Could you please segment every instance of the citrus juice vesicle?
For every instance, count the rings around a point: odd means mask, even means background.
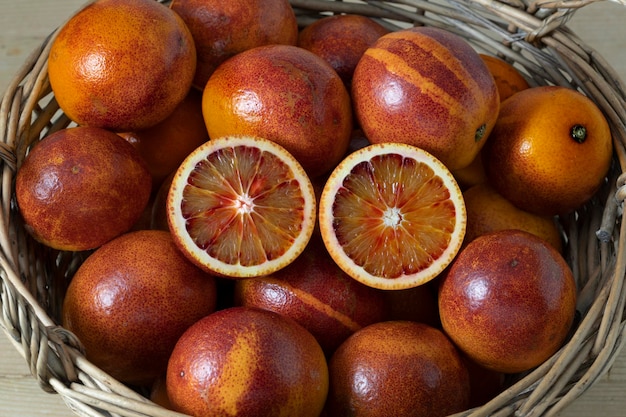
[[[312,184],[299,163],[283,148],[270,140],[248,136],[229,136],[210,140],[190,154],[175,174],[168,196],[167,213],[170,228],[181,249],[191,260],[204,269],[217,274],[233,278],[251,277],[269,274],[289,264],[303,251],[311,236],[315,223],[316,202]]]
[[[449,170],[436,158],[422,149],[405,144],[389,143],[371,145],[351,154],[339,164],[328,179],[321,196],[319,220],[322,236],[329,252],[341,268],[355,279],[376,288],[387,289],[411,288],[429,281],[438,275],[451,261],[459,250],[464,236],[466,224],[466,213],[461,191]]]

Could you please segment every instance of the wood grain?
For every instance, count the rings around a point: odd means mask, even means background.
[[[0,0],[0,92],[4,90],[30,52],[56,27],[62,24],[69,15],[83,4],[84,0]],[[60,396],[44,392],[31,375],[25,362],[2,332],[0,332],[0,416],[7,417],[68,417],[73,415]],[[626,16],[626,9],[615,3],[605,2],[588,6],[577,12],[569,23],[570,28],[581,38],[606,58],[626,81],[626,27],[623,23]],[[612,368],[606,376],[563,412],[559,417],[587,417],[591,416],[620,417],[625,416],[626,400],[626,351],[617,358]]]

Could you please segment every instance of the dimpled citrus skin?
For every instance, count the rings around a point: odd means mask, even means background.
[[[28,231],[39,241],[55,249],[75,251],[94,249],[131,228],[140,217],[149,200],[151,187],[151,176],[143,160],[135,149],[117,134],[103,129],[91,127],[75,127],[58,131],[43,139],[30,152],[18,170],[16,181],[16,193],[17,201]]]
[[[546,215],[565,214],[578,208],[590,199],[603,183],[612,161],[613,149],[610,127],[603,113],[593,101],[578,91],[562,86],[541,86],[522,90],[503,102],[498,120],[482,154],[487,178],[496,190],[519,208],[535,213]],[[579,142],[572,137],[572,129],[585,133],[585,139]]]
[[[374,417],[402,416],[407,417],[431,417],[446,416],[466,409],[469,402],[470,389],[468,371],[457,350],[445,334],[437,329],[421,323],[406,321],[386,321],[367,326],[351,336],[339,347],[330,360],[329,367],[331,381],[327,409],[329,417],[361,416]]]
[[[176,410],[198,417],[237,416],[242,417],[263,416],[268,417],[283,416],[315,417],[320,415],[328,392],[328,370],[325,357],[319,345],[311,334],[294,321],[271,311],[245,307],[231,307],[216,312],[200,320],[182,335],[171,356],[166,376],[167,392],[171,403]]]
[[[295,45],[298,37],[298,24],[293,10],[287,0],[250,0],[240,1],[208,0],[173,0],[170,6],[185,21],[193,36],[196,46],[198,59],[197,68],[193,83],[196,88],[202,90],[210,76],[217,66],[230,57],[245,50],[258,46],[272,44],[280,44]]]
[[[238,280],[235,285],[235,302],[240,305],[251,306],[268,309],[292,318],[312,333],[328,356],[350,335],[365,326],[383,320],[386,312],[384,292],[364,285],[345,274],[332,260],[319,237],[314,235],[304,252],[290,265],[270,275],[246,280]]]
[[[572,272],[563,258],[550,244],[530,233],[518,230],[504,230],[477,237],[460,253],[441,282],[439,293],[439,310],[444,331],[467,356],[485,368],[506,373],[515,373],[528,370],[539,365],[559,349],[567,336],[575,316],[577,289]]]
[[[381,37],[364,54],[355,69],[352,81],[352,93],[356,118],[371,143],[398,142],[418,146],[436,156],[451,170],[458,170],[469,165],[483,146],[496,121],[500,102],[497,88],[492,75],[476,51],[462,38],[448,31],[432,27],[417,27],[389,33]]]
[[[196,51],[191,34],[180,17],[164,5],[152,0],[99,0],[87,6],[70,19],[61,30],[51,46],[48,64],[50,83],[58,103],[67,116],[78,124],[108,128],[115,131],[128,131],[146,128],[164,120],[184,98],[190,88],[196,66]]]
[[[64,300],[62,319],[63,326],[77,335],[85,348],[87,359],[120,381],[138,384],[149,384],[165,372],[169,356],[180,335],[190,326],[198,320],[214,311],[216,304],[216,289],[215,278],[203,272],[186,260],[176,247],[168,232],[145,230],[125,234],[98,249],[81,265],[70,284]]]
[[[501,102],[518,92],[531,87],[525,77],[519,72],[515,66],[507,61],[497,57],[485,54],[480,54],[481,59],[483,60],[492,74],[496,83],[498,89]]]
[[[189,153],[209,139],[202,115],[201,104],[201,93],[192,88],[187,96],[165,120],[149,128],[133,132],[120,133],[126,140],[135,146],[147,164],[153,179],[153,191],[157,190],[166,178],[175,171]]]
[[[481,183],[473,186],[466,190],[463,194],[466,205],[467,217],[467,225],[464,243],[465,245],[478,236],[499,230],[510,229],[520,229],[534,234],[549,242],[560,254],[563,249],[562,236],[556,221],[552,216],[534,214],[520,209],[493,189],[488,183]]]
[[[307,49],[325,59],[337,72],[347,86],[351,83],[352,75],[359,60],[367,48],[373,44],[380,36],[389,33],[389,30],[374,20],[362,15],[339,14],[330,16],[317,20],[300,31],[298,39],[298,46]]]
[[[349,94],[341,79],[330,65],[320,57],[305,49],[288,45],[269,45],[255,48],[241,53],[220,65],[206,84],[203,94],[203,114],[210,138],[232,135],[247,135],[264,137],[281,145],[297,159],[310,177],[317,177],[329,171],[338,163],[348,149],[352,131],[352,113]]]

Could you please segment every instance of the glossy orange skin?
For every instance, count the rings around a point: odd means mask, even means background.
[[[347,337],[369,324],[381,321],[385,318],[386,309],[384,292],[366,286],[352,279],[339,268],[328,254],[319,236],[314,236],[304,252],[292,263],[283,269],[267,276],[244,280],[240,280],[235,283],[235,304],[244,306],[264,308],[292,318],[312,333],[316,337],[328,358]]]
[[[354,70],[358,62],[367,48],[373,45],[380,36],[389,33],[389,30],[374,20],[362,15],[340,14],[322,18],[307,26],[300,31],[298,39],[298,46],[307,49],[323,58],[335,69],[346,85],[350,85]]]
[[[271,311],[245,307],[231,307],[216,312],[195,323],[180,339],[171,356],[166,377],[167,390],[171,403],[176,410],[198,417],[213,417],[229,415],[245,416],[287,416],[318,417],[322,409],[328,392],[328,370],[326,360],[318,343],[310,333],[294,321]]]
[[[483,60],[492,74],[499,92],[500,100],[501,102],[517,92],[530,88],[530,85],[524,76],[510,63],[500,58],[485,54],[480,54],[480,56]]]
[[[211,75],[217,66],[227,59],[239,53],[257,46],[273,44],[282,44],[293,45],[297,43],[298,30],[297,21],[293,10],[287,0],[246,0],[242,1],[204,0],[173,0],[169,7],[180,15],[190,29],[196,46],[198,61],[193,83],[196,88],[202,90]]]
[[[50,83],[59,105],[69,118],[78,124],[107,128],[118,132],[145,129],[165,119],[184,98],[190,88],[196,66],[196,51],[191,34],[180,17],[165,6],[152,0],[97,0],[80,11],[68,21],[52,44],[48,62]]]
[[[502,104],[500,115],[483,153],[483,159],[488,179],[495,189],[521,209],[535,213],[546,215],[564,214],[578,208],[590,199],[601,185],[610,167],[613,151],[611,132],[607,120],[595,103],[581,93],[566,87],[554,86],[543,86],[526,89],[512,96]],[[586,130],[586,139],[581,144],[571,137],[572,126],[582,125]]]
[[[487,183],[481,183],[467,189],[463,194],[466,205],[467,223],[464,245],[479,236],[499,230],[512,229],[524,230],[537,236],[547,241],[561,254],[563,245],[561,233],[553,216],[534,214],[518,208]]]
[[[516,373],[529,370],[541,364],[562,346],[573,323],[576,309],[577,289],[571,270],[561,255],[545,241],[527,232],[516,230],[504,230],[481,236],[470,242],[457,257],[446,276],[442,279],[439,292],[439,308],[443,329],[459,348],[471,359],[485,368],[504,373]]]
[[[178,250],[168,232],[144,230],[125,234],[103,246],[86,259],[73,278],[67,290],[63,306],[62,320],[63,326],[74,333],[84,345],[87,359],[120,381],[135,384],[149,384],[165,373],[168,359],[178,339],[189,326],[214,311],[216,304],[216,287],[214,277],[206,274],[186,260]]]
[[[204,122],[202,114],[201,102],[202,98],[201,93],[193,88],[187,96],[165,120],[152,127],[140,131],[121,133],[120,135],[135,146],[147,164],[153,179],[153,191],[157,190],[168,175],[175,171],[189,153],[209,139]]]
[[[424,324],[410,321],[389,321],[373,324],[364,328],[347,339],[338,349],[329,362],[331,384],[327,406],[328,417],[360,416],[377,417],[399,416],[408,417],[433,417],[444,416],[465,410],[469,403],[470,388],[468,371],[457,350],[445,334],[439,330]]]
[[[485,63],[494,78],[495,83],[498,90],[501,104],[506,99],[515,93],[531,87],[525,77],[511,64],[504,60],[494,56],[483,54],[479,54],[481,58]],[[467,167],[452,172],[462,188],[466,189],[478,184],[482,184],[488,181],[482,155],[483,148]]]
[[[487,66],[493,76],[498,90],[501,103],[512,95],[520,91],[530,88],[530,85],[524,76],[513,65],[506,61],[497,57],[484,54],[479,54]],[[466,167],[452,172],[462,188],[466,189],[474,185],[485,183],[487,180],[487,176],[482,157],[482,152],[479,152],[472,162]]]
[[[438,158],[451,170],[457,170],[468,166],[483,146],[497,118],[500,102],[497,88],[493,77],[477,52],[462,38],[448,31],[432,27],[415,27],[386,34],[364,53],[354,72],[352,83],[352,93],[356,118],[371,143],[400,142],[417,146],[431,153]]]
[[[74,127],[58,131],[43,139],[30,152],[19,169],[16,178],[16,197],[26,228],[35,239],[55,249],[77,251],[94,249],[130,229],[141,216],[148,203],[151,189],[151,176],[142,158],[133,147],[116,134],[103,129],[90,127]]]
[[[348,148],[352,131],[352,112],[349,94],[341,79],[328,63],[313,53],[302,48],[286,45],[267,45],[247,50],[228,60],[218,67],[206,84],[203,94],[203,114],[210,138],[232,135],[245,135],[258,136],[272,140],[285,148],[299,161],[310,177],[315,177],[328,172],[341,160]]]

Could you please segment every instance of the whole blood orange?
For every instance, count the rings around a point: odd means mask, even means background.
[[[556,220],[553,216],[530,213],[517,207],[499,193],[495,191],[493,187],[487,183],[481,183],[471,187],[463,193],[467,215],[467,225],[464,243],[469,243],[478,236],[499,230],[510,229],[524,230],[544,239],[560,252],[563,248],[562,236]]]
[[[178,13],[191,31],[196,46],[198,62],[193,84],[197,88],[202,90],[214,70],[225,60],[239,53],[254,47],[271,44],[282,44],[295,45],[297,41],[298,27],[295,15],[288,0],[173,0],[170,5],[171,9]]]
[[[421,285],[433,279],[445,269],[460,249],[466,231],[466,211],[461,191],[449,170],[436,158],[420,148],[400,143],[382,143],[367,146],[351,153],[333,170],[322,191],[319,210],[319,228],[328,251],[337,264],[350,276],[367,285],[381,289],[405,289]]]
[[[316,200],[312,184],[300,164],[284,148],[272,141],[258,137],[240,136],[229,136],[210,140],[191,153],[183,162],[173,177],[167,196],[166,206],[169,228],[182,252],[197,265],[210,272],[232,278],[240,278],[267,275],[285,267],[301,254],[314,232],[316,213]]]
[[[196,49],[191,34],[181,18],[167,7],[153,0],[97,0],[82,9],[67,22],[52,43],[48,61],[48,68],[50,83],[59,105],[69,118],[78,124],[107,128],[116,131],[130,131],[149,127],[165,119],[185,97],[190,88],[196,66]]]
[[[443,329],[460,349],[471,359],[485,368],[504,373],[516,373],[529,370],[544,362],[562,346],[573,323],[576,309],[577,287],[571,270],[561,255],[547,242],[532,234],[521,230],[504,230],[480,236],[472,241],[460,252],[441,282],[439,293],[439,309]]]
[[[338,14],[319,19],[303,28],[300,32],[298,38],[298,45],[320,56],[334,68],[347,86],[351,84],[352,75],[356,66],[366,49],[372,45],[380,36],[389,33],[389,30],[371,18],[362,15],[348,14]]]
[[[67,290],[64,300],[62,318],[63,326],[74,333],[80,340],[85,348],[87,359],[115,378],[123,382],[137,384],[151,383],[165,372],[168,359],[178,339],[186,329],[198,320],[214,311],[216,304],[216,288],[215,279],[190,263],[178,250],[168,232],[144,230],[125,234],[105,244],[88,257],[78,269]]]
[[[480,54],[480,56],[487,66],[493,76],[498,89],[501,102],[517,92],[530,88],[528,81],[514,65],[505,60],[492,55]]]
[[[77,251],[94,249],[130,229],[141,216],[149,201],[151,190],[151,177],[145,163],[135,148],[116,134],[104,129],[92,127],[72,127],[57,131],[44,138],[31,150],[18,170],[16,178],[16,196],[21,215],[24,219],[26,229],[39,241],[55,249]]]
[[[153,179],[153,191],[156,191],[167,177],[174,172],[189,153],[209,139],[208,133],[204,124],[201,105],[201,93],[192,88],[187,96],[165,120],[149,128],[132,132],[125,132],[119,134],[136,147],[147,164]]]
[[[590,199],[602,184],[611,164],[613,147],[611,132],[605,116],[593,101],[578,91],[563,86],[543,86],[526,89],[515,94],[503,103],[498,120],[483,153],[483,160],[489,181],[497,191],[520,208],[535,213],[547,215],[564,214],[578,208]]]
[[[267,309],[292,318],[312,333],[328,356],[349,336],[361,328],[384,319],[386,311],[385,292],[364,285],[345,274],[334,262],[327,252],[320,238],[316,236],[309,243],[306,249],[293,263],[271,275],[243,280],[238,280],[235,284],[235,300],[237,305],[257,307]]]
[[[166,378],[167,393],[174,409],[193,416],[212,417],[232,415],[253,417],[257,416],[274,417],[285,416],[316,417],[320,415],[326,399],[328,390],[328,366],[322,350],[313,336],[296,322],[277,313],[262,309],[243,307],[231,307],[216,312],[202,319],[189,328],[180,338],[170,358]]]
[[[203,112],[209,135],[212,139],[230,135],[248,135],[264,137],[278,143],[290,152],[302,165],[309,176],[314,177],[327,173],[337,164],[347,151],[352,132],[352,112],[349,94],[341,79],[328,63],[310,51],[295,46],[283,45],[268,45],[247,50],[233,57],[218,67],[206,84],[203,95]]]
[[[483,161],[482,154],[485,148],[483,147],[470,164],[463,168],[451,171],[462,189],[465,190],[473,186],[487,182],[487,177]]]
[[[380,37],[376,43],[366,50],[355,69],[352,82],[352,93],[356,117],[367,137],[372,143],[393,142],[404,143],[420,147],[436,156],[451,170],[461,169],[470,164],[484,144],[496,121],[500,104],[498,91],[493,77],[477,52],[462,38],[446,30],[433,27],[416,27],[389,33]]]
[[[329,417],[361,416],[376,417],[402,416],[407,417],[443,417],[466,409],[469,404],[470,384],[468,370],[458,351],[446,335],[437,329],[421,323],[406,321],[387,321],[370,325],[353,334],[338,348],[329,361],[330,386],[327,408]]]

